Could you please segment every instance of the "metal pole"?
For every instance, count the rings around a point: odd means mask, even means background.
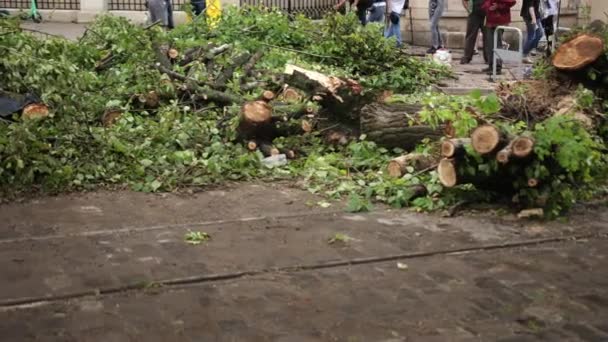
[[[559,32],[560,25],[559,27],[561,8],[561,0],[558,0],[558,8],[556,22],[554,26],[554,31],[553,37],[552,39],[553,41],[552,48],[554,52],[557,47],[557,44]]]

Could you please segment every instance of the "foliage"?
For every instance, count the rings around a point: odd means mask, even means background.
[[[350,241],[354,240],[354,239],[347,235],[342,233],[337,233],[328,239],[328,244],[336,244],[340,243],[341,244],[345,244],[349,242]]]
[[[438,127],[442,125],[451,125],[456,136],[466,136],[478,124],[477,119],[497,113],[500,109],[500,104],[498,99],[494,93],[487,96],[482,96],[480,91],[476,90],[466,97],[460,96],[454,96],[439,94],[428,93],[422,102],[425,106],[419,116],[419,121],[434,127]]]
[[[204,232],[196,231],[189,231],[189,232],[185,234],[185,240],[188,244],[197,245],[202,243],[203,242],[207,242],[211,238],[209,234]]]
[[[600,141],[583,128],[580,122],[569,116],[555,116],[536,125],[534,130],[535,146],[534,150],[537,160],[527,166],[525,171],[526,179],[531,178],[536,178],[542,186],[537,189],[524,188],[520,193],[520,200],[525,203],[539,203],[540,198],[551,216],[557,216],[572,205],[577,199],[591,196],[598,186],[606,181],[606,174],[607,160],[605,155],[603,142]]]

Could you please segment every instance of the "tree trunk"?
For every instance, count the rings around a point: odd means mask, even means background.
[[[410,126],[409,122],[409,118],[414,118],[422,106],[417,105],[373,103],[363,107],[360,114],[360,127],[361,133],[366,135],[369,140],[373,141],[382,146],[390,148],[401,148],[410,151],[425,138],[436,140],[440,138],[443,133],[439,130],[423,125],[416,125]]]

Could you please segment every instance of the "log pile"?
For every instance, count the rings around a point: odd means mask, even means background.
[[[441,145],[441,154],[442,158],[437,167],[439,179],[444,186],[450,188],[460,184],[470,183],[487,190],[503,191],[507,194],[513,194],[517,189],[511,180],[523,175],[526,163],[532,161],[535,143],[533,138],[527,135],[510,136],[495,125],[489,124],[483,124],[471,131],[470,138],[452,139],[444,140]],[[494,169],[490,167],[491,173],[479,173],[479,164],[495,165]],[[482,159],[470,158],[469,155],[479,155]],[[537,186],[537,182],[530,180],[529,185]],[[471,154],[466,150],[471,149]]]

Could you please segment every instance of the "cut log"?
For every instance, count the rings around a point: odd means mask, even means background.
[[[256,141],[255,140],[251,140],[249,141],[248,141],[246,146],[249,151],[255,151],[257,149],[258,145]]]
[[[295,153],[293,150],[284,148],[280,148],[279,151],[280,153],[285,155],[287,158],[288,159],[295,159],[296,154]]]
[[[118,121],[122,114],[122,111],[119,109],[107,109],[103,114],[101,120],[104,127],[110,127]]]
[[[260,97],[260,100],[267,102],[268,102],[272,101],[275,97],[275,93],[269,90],[264,90]]]
[[[454,159],[443,158],[440,162],[437,169],[439,179],[443,186],[450,188],[458,185],[458,177],[456,164]]]
[[[262,138],[270,138],[272,134],[271,132],[273,128],[272,111],[272,107],[267,103],[263,101],[251,101],[243,104],[241,108],[241,113],[238,131],[244,137],[249,138],[253,138],[257,137]]]
[[[261,142],[258,147],[259,147],[259,149],[265,157],[266,157],[272,156],[280,154],[280,150],[267,143]]]
[[[495,152],[506,144],[506,137],[496,126],[488,124],[483,125],[479,126],[472,132],[471,137],[471,144],[473,149],[482,155],[486,155]]]
[[[313,128],[312,122],[308,120],[292,119],[284,121],[284,120],[275,121],[275,123],[276,130],[277,136],[289,136],[306,134],[312,132]],[[275,120],[278,118],[274,117]]]
[[[528,187],[533,188],[537,187],[539,183],[538,179],[534,178],[530,178],[527,183]]]
[[[310,121],[306,120],[302,120],[301,122],[301,126],[302,130],[306,133],[308,133],[312,132],[313,128],[313,123]]]
[[[288,76],[287,83],[305,91],[310,94],[320,94],[332,97],[339,102],[344,103],[346,99],[343,97],[351,95],[360,95],[362,90],[361,85],[356,81],[349,79],[344,79],[333,76],[329,76],[316,71],[306,69],[290,64],[286,64],[284,74]]]
[[[145,96],[145,100],[144,102],[146,107],[149,108],[153,109],[158,108],[160,101],[159,94],[155,91],[149,91]]]
[[[304,97],[299,91],[295,89],[290,87],[286,87],[280,97],[280,99],[286,102],[293,102],[298,103],[296,102],[301,102]]]
[[[410,125],[410,121],[414,121],[422,106],[418,105],[398,104],[373,103],[365,106],[361,109],[360,116],[360,129],[361,133],[366,135],[368,140],[374,141],[381,146],[391,148],[401,148],[409,151],[415,148],[423,139],[428,138],[432,140],[438,140],[442,135],[441,129],[434,129],[429,126],[423,125]]]
[[[534,141],[531,137],[521,136],[516,138],[512,142],[513,155],[518,158],[526,158],[532,154],[534,149]]]
[[[329,145],[339,145],[343,146],[347,144],[348,144],[348,135],[346,132],[338,130],[330,130],[328,131],[327,131],[324,138],[325,138],[325,143]]]
[[[469,138],[463,138],[461,139],[451,139],[443,141],[441,147],[441,155],[446,158],[456,158],[462,156],[465,152],[465,146],[470,145],[471,141]]]
[[[390,176],[394,178],[399,178],[407,173],[407,166],[412,167],[416,171],[417,171],[431,167],[434,164],[435,160],[430,156],[419,153],[411,153],[393,159],[389,162],[387,167],[387,171]]]
[[[513,141],[511,141],[503,148],[497,152],[496,157],[497,162],[504,165],[508,163],[511,159],[513,155]]]
[[[604,42],[600,37],[593,35],[584,33],[578,35],[566,42],[561,44],[554,55],[552,60],[553,66],[560,70],[571,71],[575,71],[580,70],[597,60],[604,52]]]
[[[41,103],[33,103],[25,106],[22,111],[22,118],[27,119],[32,119],[45,118],[49,116],[49,109],[45,104]]]
[[[167,52],[167,56],[168,56],[170,60],[176,60],[179,56],[179,51],[177,49],[173,48],[169,48]]]

